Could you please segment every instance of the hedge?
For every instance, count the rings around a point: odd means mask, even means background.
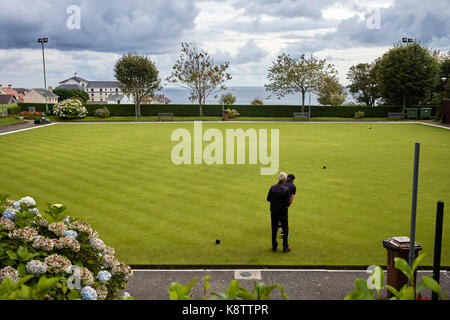
[[[311,106],[311,117],[340,117],[353,118],[356,111],[361,111],[365,112],[365,117],[387,117],[389,112],[401,112],[403,107],[381,106],[376,107],[360,106]],[[300,106],[296,105],[264,105],[260,106],[246,105],[233,105],[231,109],[236,109],[242,117],[292,117],[294,112],[300,111]],[[141,107],[141,116],[155,116],[159,113],[172,113],[176,116],[199,116],[199,110],[198,105],[190,104],[143,104]],[[95,110],[105,107],[109,110],[111,116],[135,116],[135,108],[134,104],[85,104],[89,116],[95,116]],[[203,105],[203,116],[221,116],[222,105]],[[17,103],[22,111],[27,111],[29,107],[35,107],[35,111],[45,112],[45,104],[41,103]],[[432,106],[432,115],[433,117],[437,109]],[[53,105],[49,104],[49,109],[52,110]],[[305,106],[305,112],[309,108]]]

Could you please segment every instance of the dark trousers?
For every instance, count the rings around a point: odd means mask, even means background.
[[[281,227],[283,231],[283,249],[285,249],[289,246],[288,241],[289,228],[288,227],[288,215],[287,210],[283,212],[271,212],[271,217],[272,239],[272,248],[277,248],[278,244],[277,240],[276,240],[278,229],[278,222],[281,222]]]

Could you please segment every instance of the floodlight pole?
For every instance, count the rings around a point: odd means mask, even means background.
[[[42,49],[43,69],[44,73],[44,93],[46,108],[46,116],[48,113],[48,103],[47,92],[46,75],[45,62],[44,47],[44,43],[48,42],[48,38],[40,38],[39,37],[38,42],[41,43]]]
[[[416,221],[417,199],[418,180],[419,166],[420,144],[419,142],[415,142],[414,164],[413,181],[412,197],[411,216],[410,238],[409,257],[409,266],[412,267],[414,261],[415,255],[415,243]]]

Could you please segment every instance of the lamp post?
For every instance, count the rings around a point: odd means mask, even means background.
[[[442,99],[446,98],[445,97],[446,92],[445,87],[447,78],[446,77],[442,77],[441,79],[443,84],[443,90]]]
[[[37,43],[41,43],[42,47],[43,68],[44,74],[44,93],[46,108],[46,114],[48,114],[47,92],[46,77],[45,63],[44,48],[44,43],[46,43],[48,42],[48,38],[39,38]]]

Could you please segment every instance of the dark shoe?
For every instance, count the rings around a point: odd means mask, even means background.
[[[283,253],[286,253],[291,251],[291,247],[289,245],[287,248],[283,249]]]
[[[277,250],[277,247],[273,247],[272,250],[274,252],[278,251]]]

